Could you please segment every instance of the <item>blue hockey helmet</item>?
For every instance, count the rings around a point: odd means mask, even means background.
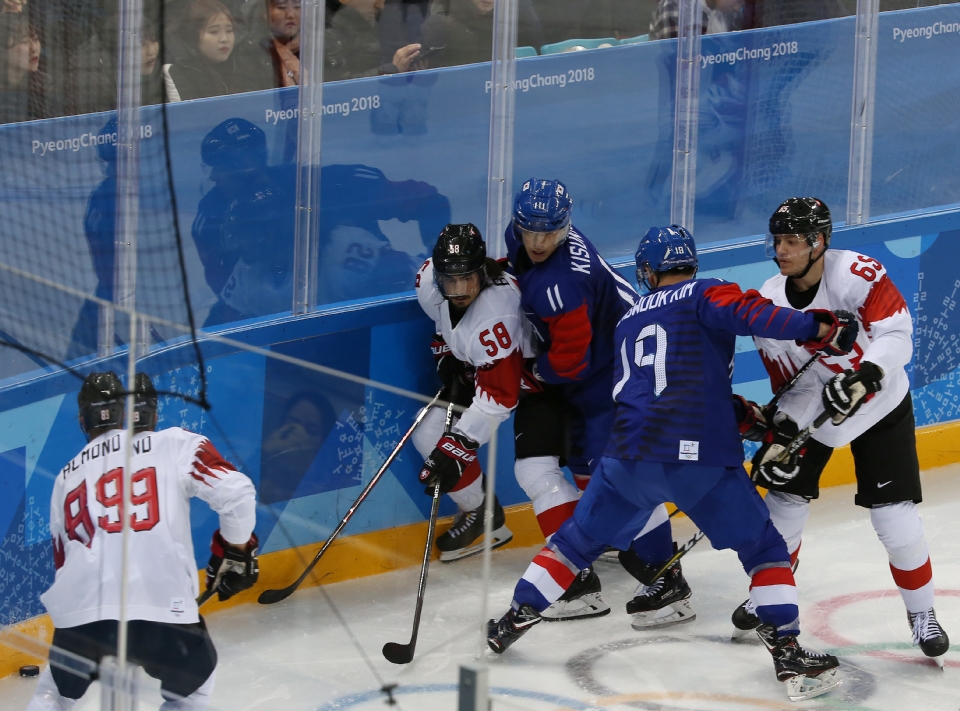
[[[635,255],[637,270],[637,282],[649,291],[653,289],[646,277],[647,266],[653,274],[684,267],[698,269],[698,262],[695,242],[691,233],[682,226],[672,225],[668,227],[651,227],[640,241]]]
[[[513,220],[515,227],[525,231],[547,233],[561,229],[569,224],[571,217],[572,201],[565,185],[557,180],[547,180],[532,178],[524,183],[514,202]]]

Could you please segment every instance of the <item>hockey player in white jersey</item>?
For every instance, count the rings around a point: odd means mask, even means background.
[[[447,398],[466,408],[448,433],[444,433],[444,408],[434,407],[414,433],[413,442],[426,461],[419,476],[431,495],[434,483],[439,480],[442,492],[448,494],[460,510],[451,528],[436,538],[442,561],[450,562],[482,551],[482,543],[476,543],[483,533],[484,483],[476,449],[490,440],[499,424],[508,418],[518,403],[523,358],[533,355],[530,327],[521,313],[519,290],[512,276],[506,275],[498,263],[488,258],[480,231],[472,224],[449,224],[442,230],[431,256],[417,272],[415,287],[419,303],[436,327],[432,349]],[[501,505],[495,500],[492,547],[497,548],[512,540]]]
[[[88,660],[93,670],[105,655],[116,655],[121,602],[123,487],[128,445],[131,451],[129,535],[126,577],[126,610],[128,622],[128,660],[161,681],[162,711],[199,711],[207,706],[214,683],[216,652],[197,607],[198,586],[190,528],[190,498],[199,497],[220,515],[220,529],[214,533],[206,587],[216,591],[222,601],[255,583],[258,573],[255,525],[255,488],[248,478],[223,459],[207,438],[175,427],[155,433],[157,394],[143,373],[137,376],[137,431],[129,443],[123,430],[125,389],[112,371],[89,374],[78,395],[80,425],[90,442],[57,475],[51,501],[50,525],[56,571],[54,584],[41,597],[55,626],[48,668],[44,669],[27,711],[69,711],[97,676],[69,671],[80,657]]]
[[[861,328],[852,353],[824,358],[814,365],[782,398],[775,413],[763,413],[756,407],[746,408],[759,416],[761,430],[765,419],[772,418],[753,463],[752,479],[770,490],[765,502],[796,564],[810,500],[819,496],[818,480],[834,448],[851,444],[858,486],[854,504],[869,509],[875,532],[888,553],[890,570],[905,605],[914,643],[942,666],[942,656],[949,647],[949,638],[935,617],[932,569],[922,522],[915,504],[922,500],[913,411],[905,367],[913,357],[912,322],[906,303],[880,262],[871,257],[846,250],[829,250],[832,224],[828,207],[816,198],[791,198],[782,203],[770,218],[767,251],[780,267],[780,274],[766,281],[760,293],[782,307],[845,310],[855,314]],[[811,357],[809,352],[794,342],[755,338],[757,347],[776,392]],[[833,416],[795,456],[776,462],[792,438],[825,410]],[[734,625],[742,631],[756,627],[759,621],[746,602],[733,615]]]

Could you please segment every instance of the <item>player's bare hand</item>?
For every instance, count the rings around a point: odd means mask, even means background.
[[[395,52],[392,62],[397,68],[399,72],[405,72],[410,71],[412,65],[416,60],[420,53],[421,45],[416,43],[402,47]]]

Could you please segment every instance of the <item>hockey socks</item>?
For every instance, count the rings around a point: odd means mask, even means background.
[[[550,456],[519,458],[515,463],[515,474],[518,483],[531,500],[537,520],[545,539],[549,541],[551,537],[572,514],[580,495],[579,491],[565,479],[559,465],[559,458]]]
[[[541,613],[557,600],[561,598],[577,577],[582,568],[567,558],[552,541],[538,553],[530,564],[515,588],[513,603],[515,610],[526,604],[535,611]]]
[[[909,613],[922,613],[934,607],[934,588],[931,563],[922,523],[915,505],[911,502],[901,502],[870,509],[871,520],[879,538],[887,552],[892,576]]]

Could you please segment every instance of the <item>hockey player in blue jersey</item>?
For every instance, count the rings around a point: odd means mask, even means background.
[[[617,325],[614,344],[617,358],[613,395],[617,410],[611,438],[590,484],[574,512],[532,562],[515,589],[511,609],[499,620],[488,623],[488,645],[499,654],[539,620],[539,615],[607,545],[624,546],[625,526],[669,500],[677,504],[710,539],[714,547],[734,549],[751,580],[750,593],[762,622],[757,633],[772,654],[778,679],[787,682],[791,700],[815,697],[840,684],[836,657],[808,652],[800,646],[797,595],[787,548],[743,467],[743,454],[730,381],[736,334],[800,341],[812,350],[841,355],[851,350],[859,329],[850,313],[811,310],[804,312],[778,307],[755,291],[743,292],[734,284],[715,279],[696,280],[697,256],[692,236],[683,227],[652,228],[641,241],[636,254],[638,281],[649,290]]]
[[[613,333],[617,323],[639,298],[632,285],[609,266],[593,245],[571,222],[572,200],[565,184],[555,180],[529,179],[516,196],[512,222],[505,235],[511,271],[517,276],[521,291],[521,307],[535,329],[541,346],[539,356],[527,362],[524,381],[528,392],[522,397],[515,416],[515,469],[520,485],[536,489],[551,484],[559,505],[536,514],[547,540],[573,512],[578,493],[563,477],[560,467],[564,458],[580,490],[584,489],[605,448],[614,420],[614,403],[610,396],[614,381]],[[678,563],[656,582],[651,576],[673,555],[674,545],[666,508],[662,506],[630,531],[639,537],[631,547],[629,539],[621,545],[620,563],[641,582],[636,596],[627,606],[635,628],[662,626],[695,619],[690,603],[691,592]],[[586,568],[562,598],[544,612],[545,619],[571,619],[608,613],[610,608],[600,599],[601,583],[592,567]]]

